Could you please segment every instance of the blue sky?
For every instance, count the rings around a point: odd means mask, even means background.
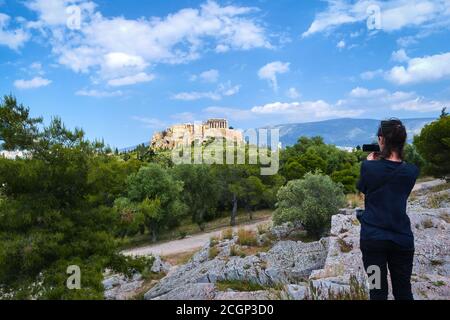
[[[213,117],[226,117],[234,127],[243,129],[283,123],[316,121],[337,118],[436,117],[443,106],[450,104],[450,0],[396,0],[388,1],[346,0],[320,1],[276,0],[233,1],[93,0],[40,0],[22,1],[0,0],[0,94],[12,93],[32,110],[33,115],[43,115],[47,122],[54,115],[60,116],[69,127],[82,127],[90,138],[104,138],[107,143],[120,148],[150,140],[153,132],[175,123],[201,121]]]

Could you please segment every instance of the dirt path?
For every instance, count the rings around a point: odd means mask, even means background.
[[[177,254],[185,252],[189,252],[202,247],[209,241],[211,237],[220,236],[221,232],[228,228],[224,228],[214,231],[187,237],[180,240],[176,240],[154,245],[150,245],[126,250],[121,253],[131,256],[142,256],[155,255],[164,256]],[[419,183],[414,187],[414,191],[439,185],[445,183],[445,180],[433,180],[427,182]],[[260,220],[254,223],[235,227],[234,231],[241,227],[251,230],[256,230],[258,225],[271,222],[270,218],[264,220]]]
[[[123,251],[122,254],[130,256],[143,256],[156,255],[163,256],[172,255],[185,252],[189,252],[202,247],[213,237],[220,236],[222,231],[228,228],[222,228],[214,231],[187,237],[183,239],[171,241],[159,244],[130,249]],[[271,218],[260,220],[251,224],[241,225],[233,228],[235,231],[239,228],[244,228],[248,230],[256,230],[258,225],[259,225],[271,222]]]

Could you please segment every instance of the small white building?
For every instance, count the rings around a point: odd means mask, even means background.
[[[19,159],[24,158],[28,156],[28,152],[26,151],[21,151],[17,150],[15,151],[0,151],[0,157],[2,157],[11,160]]]

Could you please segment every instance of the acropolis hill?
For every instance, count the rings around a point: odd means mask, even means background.
[[[155,133],[150,144],[153,149],[172,149],[182,145],[189,145],[194,141],[204,142],[212,138],[223,138],[229,141],[237,141],[238,143],[243,142],[243,136],[242,132],[230,128],[226,119],[210,119],[200,124],[180,124],[174,125],[164,131]]]

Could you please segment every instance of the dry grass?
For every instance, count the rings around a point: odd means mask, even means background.
[[[238,237],[238,243],[243,246],[257,246],[257,237],[255,232],[244,228],[240,228],[237,233]]]
[[[159,282],[159,280],[163,278],[166,275],[163,273],[152,273],[151,275],[147,275],[145,278],[143,285],[138,289],[136,291],[130,299],[131,300],[144,300],[144,295]]]
[[[440,218],[444,220],[446,223],[450,223],[450,214],[448,212],[444,212],[440,214]]]
[[[209,250],[208,256],[210,260],[214,259],[215,258],[219,255],[220,252],[218,248],[216,247],[211,247]]]
[[[353,246],[352,244],[347,242],[343,239],[341,238],[339,238],[337,239],[341,252],[346,253],[347,253],[353,250]]]
[[[417,183],[421,183],[428,182],[435,180],[435,178],[434,177],[426,176],[427,177],[422,177],[418,179],[417,178]]]
[[[220,291],[226,291],[231,290],[245,292],[252,292],[257,291],[266,290],[266,288],[258,284],[246,281],[229,280],[227,281],[220,281],[216,283],[217,289]]]
[[[237,245],[232,245],[230,249],[230,256],[239,257],[245,257],[245,255]]]
[[[220,242],[220,238],[216,236],[212,236],[210,239],[210,247],[214,247],[215,246]]]
[[[433,194],[429,196],[427,200],[427,206],[430,208],[432,208],[436,209],[441,207],[444,202],[450,202],[450,195],[448,194]]]
[[[257,231],[259,235],[262,235],[267,233],[268,232],[269,232],[271,225],[270,223],[264,223],[257,226]]]
[[[229,240],[233,239],[233,230],[232,228],[228,228],[224,230],[223,230],[221,234],[221,238],[224,240]]]
[[[325,296],[322,287],[315,287],[311,281],[310,283],[309,293],[304,300],[317,300],[321,299],[332,300],[369,300],[369,294],[364,285],[358,281],[358,280],[355,276],[351,276],[350,279],[349,290],[342,290],[337,292],[329,288]]]
[[[171,264],[176,266],[185,264],[190,261],[193,256],[199,251],[198,249],[187,252],[184,252],[171,255],[169,255],[162,257],[165,261]]]
[[[432,228],[434,227],[434,223],[433,222],[430,218],[426,218],[421,221],[422,227],[426,229]]]
[[[262,252],[266,252],[270,250],[272,246],[268,245],[264,245],[266,246],[250,247],[244,247],[240,249],[242,255],[249,256],[255,255]]]
[[[443,183],[445,184],[438,185],[431,188],[427,189],[428,192],[435,193],[450,189],[450,183]]]

